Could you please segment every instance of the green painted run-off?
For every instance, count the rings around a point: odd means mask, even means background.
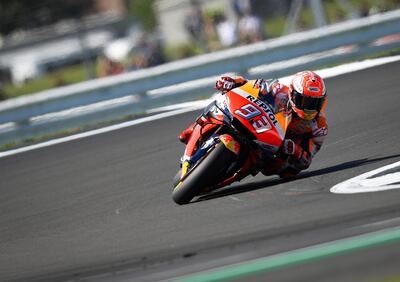
[[[258,259],[214,269],[196,274],[179,278],[173,281],[186,282],[225,281],[259,273],[303,263],[328,257],[334,256],[358,250],[372,247],[396,241],[400,241],[400,228],[394,228],[371,233],[318,245]]]

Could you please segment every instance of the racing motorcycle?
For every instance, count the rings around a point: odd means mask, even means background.
[[[285,135],[291,116],[286,116],[281,112],[275,114],[271,108],[272,103],[259,99],[259,91],[256,80],[252,80],[240,87],[235,88],[228,92],[220,95],[210,104],[206,107],[201,115],[197,119],[181,160],[181,167],[174,179],[174,187],[172,195],[173,200],[180,205],[189,203],[194,197],[206,194],[216,189],[229,185],[234,182],[239,181],[249,175],[255,175],[262,170],[268,169],[268,164],[272,164]]]

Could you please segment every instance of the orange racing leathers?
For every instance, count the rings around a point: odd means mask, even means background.
[[[287,128],[285,139],[278,153],[278,157],[273,162],[266,165],[266,169],[261,171],[266,175],[273,175],[277,174],[283,178],[287,178],[295,176],[302,170],[307,169],[310,165],[313,158],[320,149],[328,132],[328,128],[326,116],[324,112],[324,106],[321,110],[313,119],[307,120],[300,118],[291,108],[289,101],[289,87],[274,79],[266,80],[260,79],[254,81],[254,87],[260,89],[259,98],[271,105],[275,113],[282,112],[287,116],[291,116],[291,120]],[[223,91],[229,91],[244,84],[248,81],[242,77],[233,78],[229,77],[221,77],[216,84],[217,89]],[[192,131],[193,124],[179,135],[179,139],[184,142],[188,139]],[[287,145],[294,142],[293,153],[287,155]]]
[[[277,80],[256,80],[255,84],[260,85],[260,98],[269,103],[273,108],[275,113],[283,111],[285,115],[291,115],[291,120],[286,130],[285,140],[291,140],[296,144],[297,152],[292,155],[286,155],[282,147],[285,143],[281,146],[280,151],[272,166],[269,164],[268,169],[262,172],[267,175],[278,174],[284,178],[295,176],[302,170],[307,169],[310,165],[313,158],[320,149],[328,132],[328,128],[326,116],[324,108],[311,120],[306,120],[299,117],[291,108],[289,101],[289,87],[281,83]],[[267,84],[267,86],[261,86],[263,84]]]

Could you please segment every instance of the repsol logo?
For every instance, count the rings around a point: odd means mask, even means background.
[[[264,110],[264,111],[268,116],[272,122],[273,122],[275,126],[278,122],[273,112],[268,105],[263,102],[260,100],[251,95],[248,95],[246,98],[250,101],[254,103],[260,107],[260,108]]]

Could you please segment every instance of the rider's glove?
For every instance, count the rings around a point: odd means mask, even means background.
[[[309,153],[303,150],[300,146],[290,139],[285,139],[282,144],[280,149],[282,153],[293,157],[295,167],[300,170],[303,170],[309,167],[311,163],[311,157]]]
[[[233,78],[226,76],[221,76],[216,82],[215,88],[220,91],[222,91],[226,92],[231,90],[232,89],[236,86],[235,80]]]
[[[281,152],[285,154],[285,155],[294,156],[295,159],[298,159],[300,156],[302,152],[302,148],[293,141],[294,140],[288,139],[284,139],[281,146]]]

